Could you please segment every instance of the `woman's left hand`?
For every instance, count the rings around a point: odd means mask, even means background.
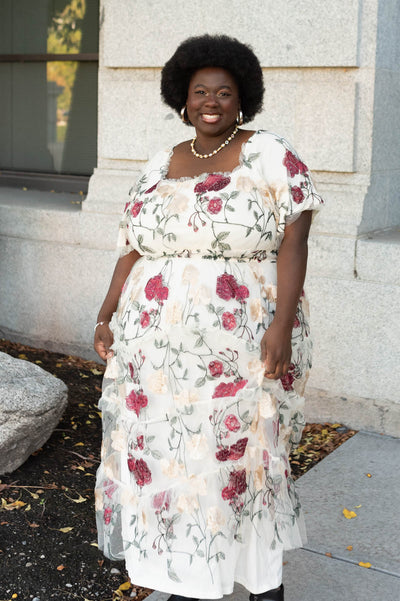
[[[272,321],[269,327],[265,333],[261,341],[261,360],[265,366],[265,377],[271,379],[279,379],[287,373],[289,368],[291,357],[291,340],[292,330],[286,326],[281,326],[278,322]]]

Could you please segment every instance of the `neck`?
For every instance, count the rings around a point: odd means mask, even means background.
[[[196,140],[195,147],[198,152],[204,154],[211,152],[215,149],[227,139],[233,132],[235,129],[236,125],[235,123],[223,133],[219,135],[215,136],[208,136],[201,133],[196,130],[196,135],[195,133]]]

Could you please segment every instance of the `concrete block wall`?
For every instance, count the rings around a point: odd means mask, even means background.
[[[34,206],[26,196],[18,201],[14,191],[0,191],[0,253],[8,259],[0,263],[0,277],[8,293],[0,297],[1,331],[13,338],[91,357],[92,327],[115,261],[114,246],[119,216],[130,188],[144,162],[159,148],[169,147],[193,134],[160,99],[159,91],[160,68],[187,36],[205,33],[226,33],[252,45],[262,64],[266,87],[264,111],[246,127],[273,130],[288,138],[311,168],[320,193],[327,199],[326,207],[312,227],[307,285],[312,307],[312,322],[315,344],[314,367],[310,381],[309,419],[331,418],[358,427],[400,435],[400,400],[393,375],[397,367],[395,351],[400,332],[393,307],[399,304],[400,285],[392,275],[400,265],[400,241],[397,226],[400,222],[400,202],[393,182],[398,170],[399,106],[396,97],[400,79],[396,32],[399,24],[399,2],[395,0],[301,0],[256,0],[245,7],[239,0],[216,0],[212,6],[201,0],[189,6],[182,0],[156,0],[150,4],[134,0],[102,0],[100,18],[99,118],[98,165],[91,179],[88,196],[80,211],[71,210],[71,202],[43,208],[44,196]]]

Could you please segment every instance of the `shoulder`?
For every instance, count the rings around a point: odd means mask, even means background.
[[[290,143],[282,136],[276,133],[267,130],[259,129],[253,133],[249,140],[255,148],[268,150],[280,151],[284,154],[287,148],[291,148]]]

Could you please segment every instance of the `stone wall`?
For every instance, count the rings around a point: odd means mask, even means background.
[[[327,206],[312,227],[307,285],[312,305],[312,321],[315,343],[315,361],[310,383],[313,401],[310,405],[310,419],[324,418],[330,410],[334,419],[365,427],[400,433],[400,400],[393,375],[397,368],[395,353],[400,331],[394,308],[399,305],[400,241],[400,205],[395,183],[398,179],[400,126],[398,95],[400,84],[397,36],[400,13],[399,0],[301,0],[255,0],[246,7],[238,0],[216,0],[212,6],[201,0],[189,6],[182,0],[145,3],[135,0],[104,0],[101,9],[98,166],[91,179],[89,193],[80,212],[69,201],[44,207],[44,195],[33,204],[31,197],[0,190],[1,234],[1,281],[6,283],[0,302],[2,332],[12,337],[89,357],[93,324],[115,261],[114,245],[119,215],[139,169],[154,152],[190,136],[192,132],[159,100],[160,67],[185,37],[206,32],[230,34],[252,45],[263,66],[266,91],[263,112],[247,127],[273,130],[288,138],[311,168],[320,193],[326,198]],[[383,420],[382,406],[392,419]]]

